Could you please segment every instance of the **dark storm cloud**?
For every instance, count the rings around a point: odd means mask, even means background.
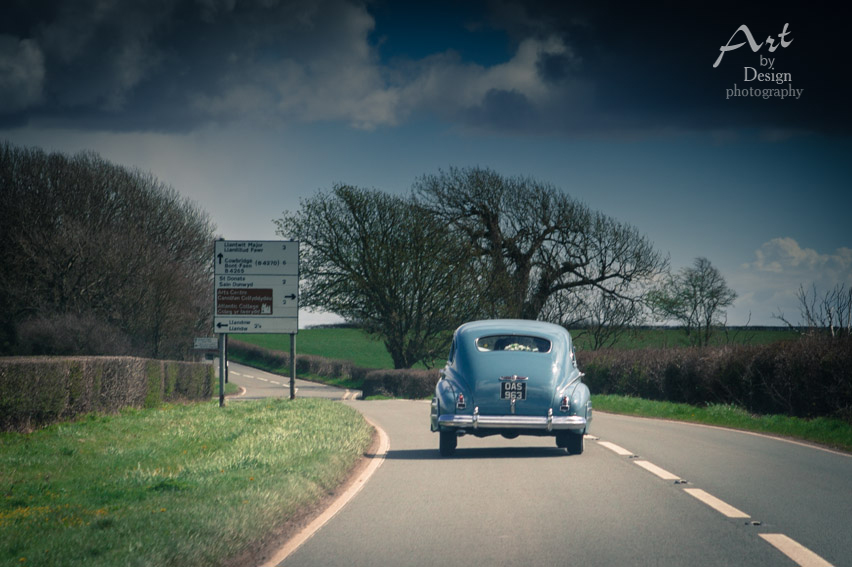
[[[628,2],[600,0],[564,2],[530,1],[516,2],[504,1],[492,2],[492,25],[504,28],[513,38],[556,36],[572,50],[580,64],[567,69],[541,61],[542,75],[587,80],[595,86],[594,114],[634,128],[739,129],[795,130],[848,133],[852,118],[846,99],[848,85],[841,54],[845,53],[846,23],[829,3],[780,1],[769,3],[727,2]],[[799,100],[753,97],[726,97],[728,88],[784,88],[774,82],[745,81],[746,66],[761,72],[760,56],[775,59],[775,71],[788,73],[792,87],[804,89]],[[717,69],[712,67],[723,45],[746,42],[744,32],[731,39],[740,25],[747,25],[761,50],[754,53],[747,44],[726,53]],[[792,44],[769,51],[768,35],[777,43],[786,23]]]
[[[469,28],[488,26],[504,33],[513,47],[505,61],[480,65],[441,45],[441,30],[436,28],[433,54],[409,60],[378,50],[382,35],[370,10],[391,11],[383,21],[393,26],[393,10],[406,10],[406,3],[363,3],[356,0],[92,0],[48,1],[13,0],[0,6],[0,126],[31,124],[118,130],[186,130],[210,122],[246,120],[262,123],[342,121],[362,129],[395,125],[424,112],[451,123],[480,130],[535,133],[753,129],[775,132],[848,132],[850,121],[844,75],[834,57],[843,54],[841,20],[821,5],[781,1],[755,9],[727,2],[702,3],[585,1],[573,2],[482,2]],[[799,100],[751,97],[726,98],[726,90],[734,85],[779,89],[775,83],[743,82],[744,66],[760,69],[760,55],[774,58],[777,71],[790,73],[792,86],[805,89]],[[741,24],[748,25],[758,42],[780,33],[787,22],[793,43],[788,47],[754,54],[747,45],[727,53],[718,68],[711,67],[721,48]],[[464,17],[476,10],[467,5]]]

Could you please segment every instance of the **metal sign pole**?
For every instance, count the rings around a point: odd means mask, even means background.
[[[296,334],[290,334],[290,398],[291,400],[295,399],[295,385],[296,363],[295,345],[296,339]]]
[[[224,394],[225,386],[225,375],[227,366],[226,353],[226,346],[227,334],[219,334],[219,387],[220,391],[219,398],[219,406],[224,408],[225,402],[225,398]]]

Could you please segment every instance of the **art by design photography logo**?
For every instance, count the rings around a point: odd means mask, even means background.
[[[759,97],[765,100],[772,98],[784,99],[789,98],[799,99],[804,92],[804,88],[794,88],[792,82],[792,72],[783,72],[775,66],[779,57],[765,57],[763,53],[759,53],[759,68],[748,66],[744,66],[744,81],[746,85],[741,88],[735,82],[732,88],[726,88],[726,99],[738,97]],[[758,53],[766,44],[769,54],[774,54],[779,47],[787,49],[794,41],[788,28],[789,24],[785,23],[782,32],[777,35],[777,40],[770,35],[764,42],[758,44],[747,25],[743,24],[737,29],[725,45],[720,46],[720,53],[712,67],[717,68],[722,61],[725,54],[741,47],[747,43],[753,52]],[[775,83],[776,87],[750,85],[754,82],[761,83]],[[731,44],[736,39],[740,39],[739,34],[743,35],[745,40],[739,43]]]

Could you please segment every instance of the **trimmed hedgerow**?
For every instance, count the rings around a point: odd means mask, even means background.
[[[696,405],[713,404],[733,404],[758,414],[783,414],[796,417],[838,417],[852,422],[852,339],[817,336],[807,336],[795,341],[786,341],[763,345],[736,345],[696,348],[585,351],[578,353],[578,360],[586,375],[585,379],[593,393],[624,395]]]
[[[212,395],[214,370],[213,365],[185,362],[150,360],[132,357],[0,357],[0,430],[22,430],[35,428],[90,412],[114,412],[126,407],[155,407],[165,401],[209,399]],[[176,383],[173,389],[167,388],[172,375]]]

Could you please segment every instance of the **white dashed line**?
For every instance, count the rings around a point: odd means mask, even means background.
[[[750,515],[730,505],[701,489],[693,488],[686,488],[684,491],[729,518],[749,518]]]
[[[772,545],[800,566],[803,567],[831,567],[831,564],[818,555],[784,534],[775,533],[773,534],[759,534],[760,537]]]
[[[603,441],[599,441],[598,443],[619,455],[624,456],[632,456],[633,454],[632,452],[627,450],[620,446],[610,442]]]
[[[680,480],[680,477],[647,461],[641,460],[635,460],[634,463],[655,475],[664,480]]]

